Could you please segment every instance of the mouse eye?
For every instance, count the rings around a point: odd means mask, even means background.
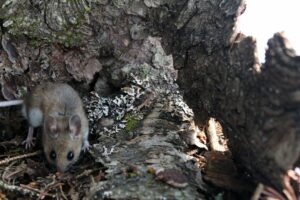
[[[50,158],[51,160],[55,160],[56,158],[56,153],[53,149],[50,153]]]
[[[70,162],[74,157],[74,155],[73,151],[70,151],[69,153],[68,151],[67,158]]]

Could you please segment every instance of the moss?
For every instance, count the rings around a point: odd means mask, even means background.
[[[130,172],[129,174],[128,172],[127,178],[131,178],[139,176],[139,174],[134,172]]]
[[[80,44],[82,42],[83,36],[80,32],[72,32],[72,30],[67,31],[64,35],[61,35],[60,39],[61,39],[63,44],[67,47],[70,47],[74,45],[75,44]]]
[[[72,7],[71,12],[73,12],[74,22],[70,24],[70,19],[67,19],[68,15],[59,16],[55,16],[55,13],[51,15],[47,25],[44,19],[45,7],[49,10],[55,9],[55,5],[50,3],[50,4],[43,3],[39,5],[40,7],[37,12],[31,5],[27,0],[17,1],[13,1],[7,0],[4,7],[0,8],[1,18],[5,19],[5,21],[9,22],[7,26],[8,31],[13,35],[17,35],[25,34],[32,38],[38,38],[35,42],[35,46],[40,42],[45,42],[49,43],[54,42],[60,43],[68,47],[80,45],[83,40],[84,36],[84,31],[81,30],[82,25],[88,22],[88,16],[87,14],[91,9],[89,4],[82,4],[78,7],[74,6],[74,9],[72,5],[73,4],[79,5],[78,0],[68,0],[66,6]],[[55,19],[59,17],[63,18],[61,24],[57,24]],[[55,29],[48,27],[56,27]],[[67,7],[65,11],[68,11]]]
[[[29,40],[30,46],[32,46],[34,48],[38,48],[40,46],[41,42],[39,39],[31,38],[33,39]]]
[[[136,126],[139,120],[139,118],[137,114],[135,114],[129,113],[125,115],[126,124],[125,129],[128,132],[133,131]]]

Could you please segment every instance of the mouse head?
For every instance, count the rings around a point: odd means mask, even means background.
[[[43,129],[43,146],[45,155],[49,163],[55,165],[59,172],[63,172],[67,170],[70,166],[78,160],[82,146],[83,137],[81,129],[81,118],[76,114],[70,117],[64,117],[58,116],[60,117],[45,116]]]

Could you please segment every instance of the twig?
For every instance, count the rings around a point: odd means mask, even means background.
[[[251,200],[259,200],[260,197],[263,191],[264,187],[264,185],[260,183],[259,183],[253,195],[252,196]]]
[[[31,191],[36,193],[37,196],[42,199],[46,196],[48,196],[53,198],[56,196],[43,191],[41,191],[35,188],[33,188],[27,185],[20,184],[20,187]]]
[[[7,158],[3,160],[0,161],[0,165],[6,164],[15,160],[23,159],[26,158],[41,154],[43,152],[39,150],[39,151],[34,152],[30,153],[17,156],[9,158]]]
[[[93,172],[97,170],[84,170],[82,173],[76,176],[76,179],[80,179],[81,178],[89,175]]]
[[[60,185],[60,190],[63,198],[67,200],[69,199],[65,196],[65,195],[62,188],[62,185]]]
[[[44,190],[47,191],[52,190],[50,189],[58,187],[65,184],[59,182],[55,179],[55,175],[53,175],[52,178],[52,182],[48,184],[44,187]]]
[[[12,176],[16,176],[15,175],[25,171],[26,170],[23,166],[23,168],[20,168],[15,171],[11,172],[8,174],[7,175],[7,170],[4,171],[3,176],[2,175],[3,180],[9,180]]]
[[[274,189],[268,186],[263,186],[265,187],[264,190],[262,194],[264,194],[280,200],[283,200],[287,198],[284,197],[278,192]]]
[[[47,192],[48,192],[54,188],[60,187],[61,188],[64,184],[65,183],[56,182],[58,181],[54,178],[57,176],[53,175],[52,178],[52,182],[48,184],[44,187],[44,191]]]
[[[55,175],[52,175],[52,182],[51,182],[45,186],[45,190],[47,190],[47,188],[52,186],[52,185],[56,184],[56,182]]]
[[[284,188],[283,192],[287,198],[287,199],[292,200],[297,200],[297,198],[294,190],[291,184],[292,178],[293,178],[292,175],[294,171],[290,170],[289,170],[286,175],[284,175],[283,179],[283,183],[285,187],[285,190]]]
[[[1,175],[2,180],[5,180],[6,179],[6,175],[11,167],[17,162],[12,162],[10,165],[6,166],[4,170],[3,169],[2,177]]]
[[[48,191],[54,189],[52,188],[56,188],[64,185],[64,183],[60,183],[59,182],[55,183],[46,187],[46,188],[44,189]]]
[[[34,191],[30,190],[29,189],[14,185],[11,185],[4,182],[0,180],[0,187],[4,189],[4,190],[13,191],[17,191],[24,195],[36,196],[37,197],[38,195],[39,194]]]

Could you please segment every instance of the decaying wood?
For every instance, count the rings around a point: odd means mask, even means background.
[[[132,84],[131,72],[140,70],[147,75],[149,69],[158,69],[162,66],[168,69],[174,67],[180,71],[178,81],[188,103],[194,110],[196,122],[200,127],[205,124],[210,117],[216,118],[222,125],[225,133],[229,138],[230,148],[237,162],[249,170],[255,179],[274,186],[279,189],[283,187],[282,178],[286,170],[291,169],[299,158],[300,152],[299,120],[300,82],[299,72],[300,60],[288,46],[282,34],[277,34],[268,42],[269,48],[266,54],[266,64],[260,66],[255,55],[255,42],[253,38],[244,36],[237,31],[236,20],[245,11],[245,2],[241,0],[154,0],[139,0],[59,1],[31,1],[27,0],[17,1],[0,1],[0,16],[2,27],[1,35],[3,47],[0,51],[0,59],[1,77],[13,76],[18,86],[33,86],[44,80],[69,82],[74,79],[83,83],[76,87],[85,94],[90,90],[95,90],[99,94]],[[176,143],[179,130],[177,126],[172,121],[158,120],[165,129],[164,135],[155,136],[156,133],[162,131],[156,127],[142,127],[140,133],[126,145],[122,143],[125,136],[117,135],[115,139],[107,138],[97,145],[120,149],[117,153],[107,150],[106,157],[115,159],[106,165],[111,170],[108,174],[115,177],[107,177],[108,181],[99,183],[95,188],[94,194],[118,198],[124,195],[124,189],[120,185],[124,179],[119,172],[127,167],[125,163],[135,165],[140,164],[138,160],[133,160],[140,144],[145,145],[145,151],[138,151],[143,161],[158,162],[159,157],[174,158],[170,153],[185,156],[183,143],[177,146],[168,142],[162,143],[170,136],[170,132],[175,131],[174,138],[169,140]],[[132,185],[137,188],[149,179],[136,179],[128,185],[128,191]],[[186,197],[197,189],[190,184],[180,197]],[[146,164],[142,169],[125,171],[126,176],[135,175],[147,168]],[[189,171],[187,166],[175,166],[175,162],[168,160],[165,165]],[[125,158],[118,168],[113,165],[123,154]],[[191,180],[202,189],[199,172],[196,180]],[[157,53],[155,49],[161,42],[167,54],[161,50]],[[23,87],[15,91],[17,96],[21,96]],[[96,152],[93,156],[98,158],[105,155]],[[165,190],[171,194],[174,190],[164,186]],[[154,85],[164,78],[158,76],[157,82],[149,82]],[[161,155],[156,143],[163,146]],[[113,117],[106,119],[114,124]],[[113,193],[109,187],[116,186]],[[160,41],[150,36],[161,37]],[[171,74],[164,75],[176,76],[171,69]],[[133,193],[127,192],[129,198]]]

